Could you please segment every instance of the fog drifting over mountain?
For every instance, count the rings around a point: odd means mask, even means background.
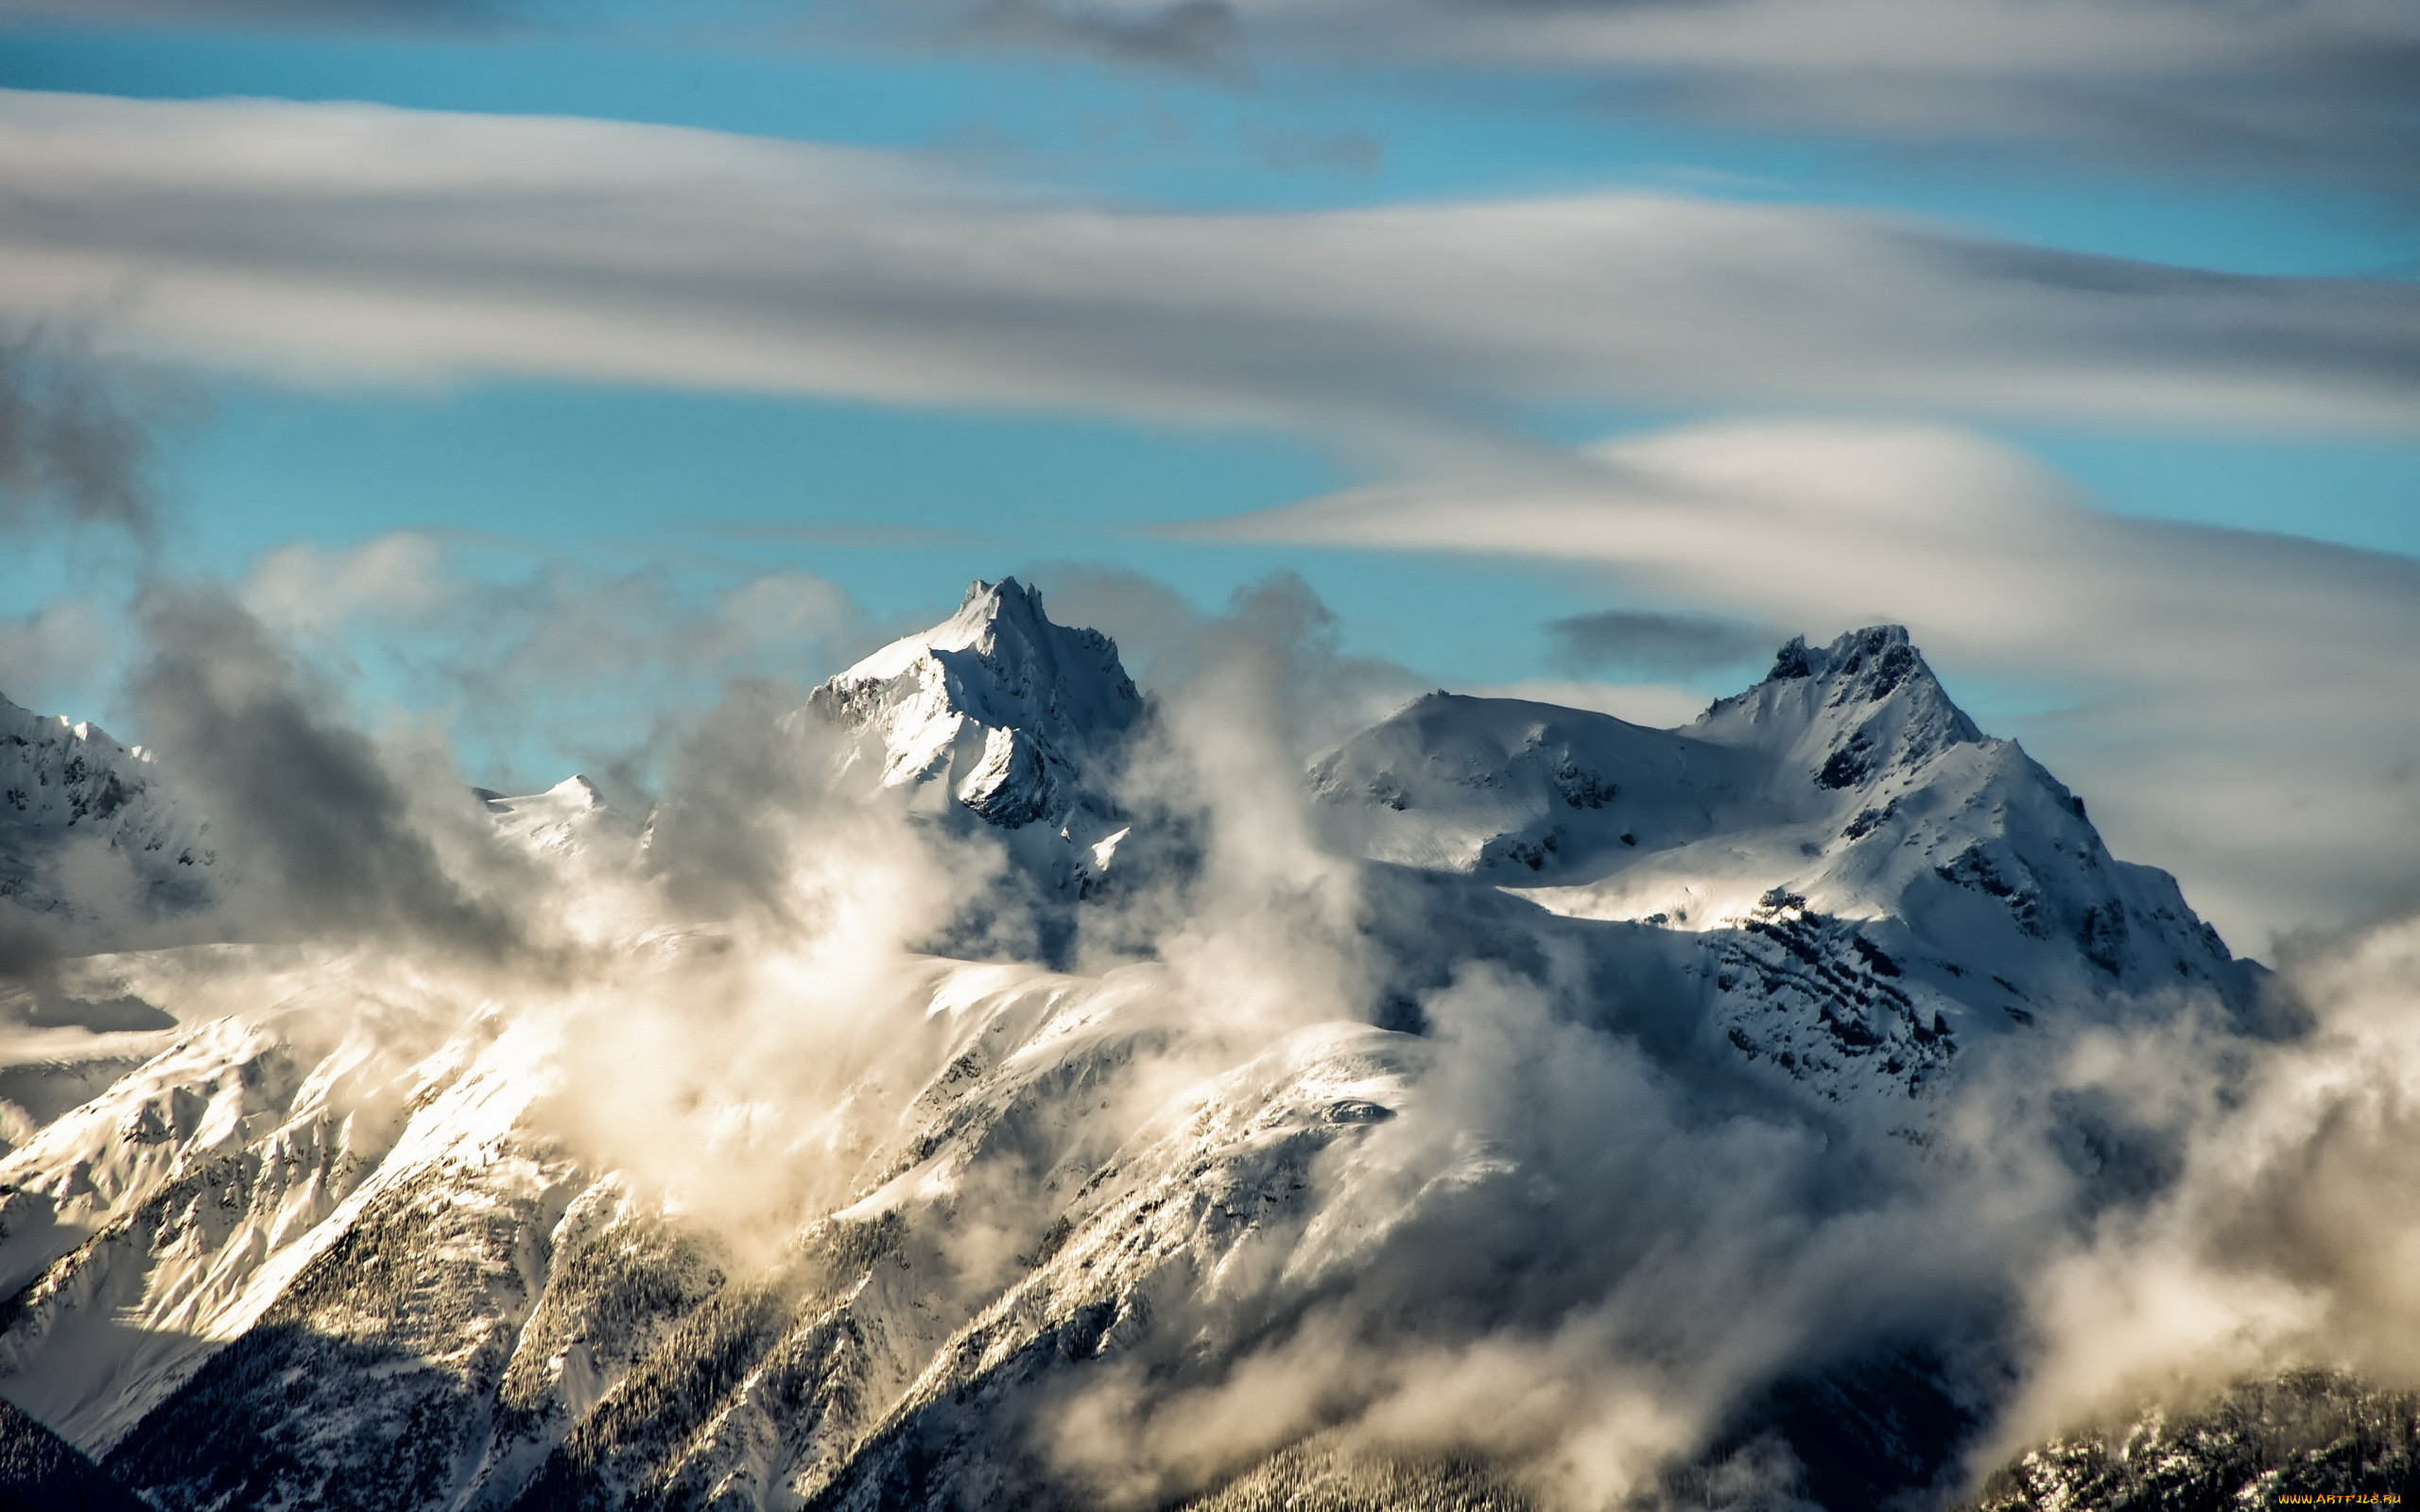
[[[322,1469],[377,1438],[377,1399],[319,1398],[306,1430],[245,1393],[257,1361],[305,1360],[337,1383],[373,1343],[430,1379],[499,1377],[530,1438],[465,1439],[444,1472],[469,1505],[656,1486],[756,1504],[893,1504],[906,1475],[943,1505],[1037,1486],[1085,1505],[1170,1505],[1308,1443],[1343,1464],[1462,1457],[1544,1506],[1777,1504],[1859,1473],[1800,1463],[1792,1382],[1917,1381],[1952,1424],[1900,1472],[1947,1492],[2042,1432],[2302,1363],[2411,1381],[2418,1307],[2394,1268],[2413,1244],[2411,1003],[2420,926],[2405,920],[2308,947],[2262,982],[2133,904],[2131,933],[2107,933],[2110,868],[2064,787],[1974,730],[1887,634],[1796,650],[1687,745],[1546,706],[1430,700],[1359,736],[1397,700],[1337,652],[1318,604],[1281,579],[1154,648],[1137,725],[1063,774],[1018,742],[1113,696],[1012,583],[866,671],[855,710],[931,695],[917,727],[818,716],[802,693],[742,685],[674,741],[650,811],[612,809],[576,783],[538,799],[480,799],[425,734],[355,729],[337,693],[223,589],[163,586],[147,600],[130,705],[152,754],[134,799],[208,817],[207,901],[164,901],[80,851],[16,963],[25,1031],[123,998],[178,1021],[93,1036],[161,1059],[21,1142],[7,1178],[58,1224],[96,1226],[37,1272],[4,1349],[11,1399],[179,1506],[211,1484],[168,1449],[199,1410]],[[1453,795],[1512,792],[1530,750],[1553,783],[1535,829],[1427,869],[1362,860],[1341,793],[1386,825],[1497,824]],[[570,1276],[664,1251],[627,1332],[536,1349]],[[555,1269],[463,1290],[459,1213],[550,1235]],[[631,1403],[687,1400],[664,1375],[703,1341],[735,1349],[736,1396],[706,1396],[676,1433]],[[427,1271],[440,1312],[382,1290],[362,1233]],[[1588,877],[1608,865],[1703,909],[1684,925]],[[1732,771],[1808,717],[1790,787]],[[159,945],[179,936],[249,943],[89,956],[85,930]],[[1710,765],[1662,797],[1637,747]],[[1734,860],[1688,849],[1709,822]],[[1890,871],[1916,845],[1947,862]]]

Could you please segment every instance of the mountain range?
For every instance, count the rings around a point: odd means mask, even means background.
[[[749,741],[804,782],[804,799],[621,813],[583,777],[533,796],[466,795],[527,906],[527,959],[229,934],[242,850],[162,755],[0,706],[0,894],[19,1037],[0,1077],[0,1396],[35,1504],[339,1509],[1141,1507],[1253,1509],[1943,1505],[1965,1492],[2026,1357],[2011,1288],[2035,1235],[2157,1186],[2169,1152],[2122,1103],[2028,1097],[2049,1050],[2082,1033],[2199,1015],[2247,1041],[2276,1031],[2263,969],[2233,955],[2164,872],[2113,858],[2075,793],[1962,713],[1899,627],[1783,645],[1765,679],[1674,730],[1539,702],[1433,693],[1300,763],[1275,791],[1219,789],[1186,761],[1187,726],[1137,688],[1107,636],[1051,623],[1036,592],[1007,578],[973,586],[956,615],[836,675]],[[2338,1489],[2409,1471],[2411,1403],[2324,1380],[2286,1391],[2305,1419],[2401,1424],[2403,1449],[2345,1469],[2300,1436],[2152,1486],[2077,1437],[2012,1463],[1982,1492],[1995,1507],[2220,1506],[2281,1465]],[[670,902],[728,831],[752,847],[773,905],[702,909]]]

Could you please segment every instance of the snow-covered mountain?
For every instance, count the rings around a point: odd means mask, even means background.
[[[496,817],[498,830],[539,853],[557,852],[608,840],[635,841],[638,832],[609,807],[595,782],[584,775],[576,774],[540,794],[510,796],[475,788],[473,792]]]
[[[1027,961],[908,957],[883,966],[711,924],[634,928],[507,980],[491,965],[241,943],[128,952],[78,962],[76,991],[172,1019],[141,1064],[22,1135],[0,1171],[0,1393],[161,1508],[970,1507],[1515,1507],[1552,1491],[1534,1468],[1345,1432],[1366,1409],[1419,1418],[1414,1383],[1465,1355],[1535,1393],[1525,1412],[1572,1412],[1579,1381],[1621,1356],[1620,1297],[1690,1290],[1750,1262],[1722,1223],[1726,1193],[1793,1160],[1870,1182],[1925,1181],[1928,1129],[1972,1066],[2061,1019],[2147,1012],[2190,994],[2239,1003],[2254,984],[2160,873],[2112,860],[2072,794],[1959,713],[1899,630],[1786,646],[1768,679],[1676,731],[1541,704],[1432,695],[1312,762],[1305,789],[1357,890],[1329,998],[1253,992],[1246,980],[1302,941],[1284,933],[1211,967],[1198,949],[1080,976]],[[1107,861],[1122,825],[1115,768],[1147,710],[1106,637],[1051,624],[1032,592],[1007,578],[818,688],[801,714],[860,738],[866,785],[932,794],[923,819]],[[1806,1473],[1841,1510],[1927,1484],[1966,1423],[1945,1368],[1903,1364],[1910,1317],[1867,1337],[1803,1318],[1804,1355],[1770,1343],[1703,1434],[1647,1433],[1668,1458],[1751,1444],[1870,1469]],[[542,796],[482,796],[504,831],[539,855],[641,851],[637,832],[577,778]],[[1600,1384],[1616,1417],[1687,1394],[1731,1320],[1667,1300],[1638,1341],[1643,1375]],[[1835,1174],[1769,1235],[1776,1279],[1857,1183]],[[1653,1153],[1706,1145],[1726,1176],[1703,1180]],[[1732,1296],[1734,1312],[1789,1295],[1779,1280]],[[1912,1379],[1931,1416],[1875,1396]],[[7,831],[29,875],[43,852]],[[1677,1267],[1664,1247],[1721,1252]]]
[[[2191,1409],[2156,1408],[2037,1445],[1994,1471],[1975,1504],[1975,1512],[2065,1512],[2068,1509],[2134,1508],[2225,1509],[2267,1505],[2397,1505],[2420,1492],[2420,1395],[2369,1384],[2336,1372],[2305,1368],[2249,1380]]]
[[[1109,638],[1095,630],[1065,627],[1048,621],[1039,593],[1011,577],[972,584],[956,614],[932,629],[897,640],[827,680],[811,695],[807,709],[849,730],[870,733],[877,744],[884,787],[936,784],[959,804],[992,825],[1011,831],[1038,824],[1097,830],[1115,809],[1104,790],[1108,765],[1142,712],[1142,701]]]
[[[1876,626],[1817,648],[1791,641],[1764,680],[1678,730],[1647,730],[1603,714],[1516,700],[1429,695],[1320,758],[1312,783],[1338,838],[1373,859],[1491,881],[1564,916],[1650,924],[1684,954],[1705,993],[1704,1014],[1744,1057],[1839,1099],[1853,1091],[1919,1090],[1962,1048],[2056,1012],[2093,1011],[2110,1000],[2190,992],[2245,1005],[2256,977],[2187,906],[2171,876],[2111,857],[2077,798],[2014,743],[1985,737],[1947,696],[1901,627]]]
[[[148,928],[206,904],[218,859],[206,825],[161,795],[155,761],[142,748],[123,746],[91,724],[37,715],[0,697],[0,948],[11,935],[28,936],[49,948],[90,951],[105,942],[141,936]]]

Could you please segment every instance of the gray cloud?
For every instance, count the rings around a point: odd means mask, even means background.
[[[424,624],[435,636],[413,673],[456,708],[455,735],[491,763],[493,780],[551,782],[562,774],[523,770],[533,735],[601,776],[639,784],[684,719],[699,716],[717,687],[733,680],[765,679],[798,692],[802,680],[845,662],[844,648],[861,645],[873,631],[845,593],[826,579],[786,569],[711,589],[691,589],[660,565],[611,576],[553,564],[502,586],[454,579],[440,610]]]
[[[1234,8],[1227,0],[1176,0],[1150,9],[1116,6],[1070,6],[1044,0],[981,0],[956,22],[959,35],[973,41],[998,42],[1080,53],[1118,62],[1140,64],[1214,77],[1237,77],[1243,69],[1242,37]]]
[[[157,426],[164,416],[164,394],[154,378],[98,357],[82,339],[37,325],[11,333],[0,329],[0,533],[59,526],[100,526],[147,541],[157,525],[150,468]]]
[[[797,687],[742,679],[730,684],[718,704],[703,718],[666,730],[669,749],[663,797],[651,816],[647,861],[677,916],[767,923],[782,934],[821,932],[836,901],[800,879],[808,871],[830,870],[838,848],[853,842],[910,870],[934,842],[906,823],[905,806],[855,801],[841,781],[855,743],[822,720],[788,719],[803,701]],[[998,861],[968,846],[960,871],[967,891],[998,879]],[[935,886],[923,901],[945,914],[959,898]],[[813,855],[820,865],[802,868],[803,855]]]
[[[614,572],[555,558],[530,567],[511,547],[408,530],[378,536],[337,550],[298,541],[254,560],[236,596],[269,636],[347,674],[372,668],[390,690],[425,707],[446,709],[453,737],[487,784],[522,790],[556,782],[574,765],[619,786],[647,786],[671,721],[701,715],[720,684],[735,679],[809,680],[882,636],[833,581],[790,569],[737,576],[725,564],[654,562]],[[0,625],[0,653],[10,644]]]
[[[2411,109],[2420,55],[2420,17],[2395,0],[2303,0],[2273,6],[2202,0],[1234,0],[1241,36],[1255,53],[1351,68],[1415,62],[1602,82],[1609,108],[1794,129],[1811,127],[1927,149],[1951,149],[1971,164],[1976,148],[2058,153],[2071,160],[2331,180],[2410,198],[2420,132]],[[1083,16],[1152,14],[1144,0],[1126,7],[1089,7]]]
[[[2177,1181],[2144,1209],[2107,1213],[2079,1245],[2031,1278],[2029,1305],[2046,1346],[1989,1450],[2002,1455],[2044,1434],[2208,1395],[2214,1386],[2298,1367],[2346,1369],[2402,1386],[2420,1365],[2420,1311],[2395,1260],[2420,1243],[2411,1194],[2420,1189],[2413,1093],[2420,1086],[2420,1044],[2411,1005],[2420,990],[2420,918],[2406,917],[2368,930],[2304,943],[2287,959],[2285,981],[2309,1027],[2292,1040],[2230,1064],[2242,1048],[2198,1038],[2182,1025],[2129,1042],[2083,1042],[2063,1071],[2066,1081],[2098,1080],[2135,1106],[2168,1106],[2187,1134]]]
[[[1180,593],[1143,574],[1060,560],[1020,570],[1017,576],[1044,592],[1054,617],[1063,623],[1099,628],[1117,644],[1123,664],[1146,684],[1158,659],[1187,644],[1201,633],[1202,617]]]
[[[159,586],[139,606],[149,654],[130,685],[136,721],[192,811],[206,816],[226,861],[231,919],[239,937],[427,944],[477,958],[528,953],[531,941],[510,899],[520,868],[439,752],[418,748],[403,763],[346,723],[298,665],[228,593],[209,587]]]
[[[2004,152],[2012,164],[2050,156],[2066,163],[2330,181],[2409,200],[2420,134],[2411,108],[2420,56],[2420,21],[2401,0],[2301,0],[2262,6],[2221,0],[929,0],[809,7],[801,0],[782,21],[805,13],[818,36],[1038,49],[1196,76],[1244,79],[1249,57],[1352,71],[1418,65],[1595,82],[1605,110],[1834,132],[1975,163]],[[514,0],[0,0],[0,17],[258,26],[490,26],[498,22],[646,32],[661,23],[561,7],[543,19]],[[723,20],[764,26],[765,7],[731,6]]]
[[[106,669],[114,665],[119,626],[115,618],[87,598],[65,598],[49,603],[22,617],[0,618],[0,696],[34,710],[97,705]]]
[[[927,175],[897,157],[652,127],[252,102],[169,103],[0,94],[0,182],[12,198],[0,246],[0,313],[108,307],[113,338],[191,357],[288,375],[422,382],[510,373],[1102,413],[1166,421],[1266,424],[1432,461],[1505,445],[1487,419],[1531,401],[1878,406],[2191,424],[2410,429],[2420,413],[2420,288],[2388,283],[2239,277],[1995,246],[1875,215],[1626,196],[1270,215],[1147,215],[1024,197]]]
[[[1572,672],[1589,672],[1611,668],[1683,677],[1729,664],[1772,649],[1772,636],[1740,624],[1708,616],[1633,610],[1610,610],[1555,620],[1547,626],[1561,662]]]
[[[1297,133],[1247,128],[1239,133],[1242,145],[1262,166],[1280,172],[1307,172],[1364,176],[1375,173],[1385,163],[1385,147],[1377,138],[1359,131],[1338,134]]]

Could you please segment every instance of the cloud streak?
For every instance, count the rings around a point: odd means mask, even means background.
[[[2132,421],[2407,431],[2420,409],[2420,290],[2392,284],[2240,277],[1983,243],[1879,215],[1620,196],[1271,215],[1157,215],[1057,201],[935,176],[900,157],[644,126],[251,102],[167,103],[17,94],[0,95],[0,179],[12,211],[0,241],[1,305],[22,314],[103,311],[113,341],[316,381],[444,382],[482,375],[524,375],[1113,414],[1154,421],[1278,426],[1426,457],[1536,401],[1879,406]]]
[[[2276,6],[2198,0],[1222,0],[1219,26],[1196,52],[1133,54],[1128,60],[1200,68],[1214,55],[1359,69],[1410,63],[1478,72],[1599,81],[1616,109],[1839,133],[1927,148],[2000,148],[2088,163],[2337,181],[2409,200],[2420,130],[2411,112],[2412,69],[2420,57],[2420,18],[2395,0],[2306,0]],[[1167,24],[1163,0],[1084,0],[1046,6],[1036,1],[1028,36],[1076,36]]]
[[[1595,671],[1612,667],[1679,676],[1706,671],[1764,653],[1779,639],[1750,627],[1707,616],[1636,610],[1608,610],[1559,619],[1547,625],[1561,662],[1574,671]]]
[[[702,12],[727,31],[783,46],[806,34],[826,44],[1051,52],[1204,78],[1247,81],[1270,65],[1339,76],[1409,67],[1595,84],[1599,105],[1631,113],[1828,133],[1910,149],[2027,162],[2338,185],[2410,203],[2420,131],[2411,110],[2420,22],[2401,0],[2304,0],[2261,6],[2220,0],[913,0],[907,4],[726,1]],[[537,8],[509,0],[0,0],[0,19],[495,33],[504,27],[662,41],[683,26],[633,18],[603,4]]]
[[[1146,65],[1211,77],[1234,77],[1242,71],[1242,39],[1235,9],[1224,0],[1180,0],[1151,8],[1053,5],[1045,0],[983,0],[959,18],[956,34],[972,42],[1018,44],[1096,57],[1118,63]]]

